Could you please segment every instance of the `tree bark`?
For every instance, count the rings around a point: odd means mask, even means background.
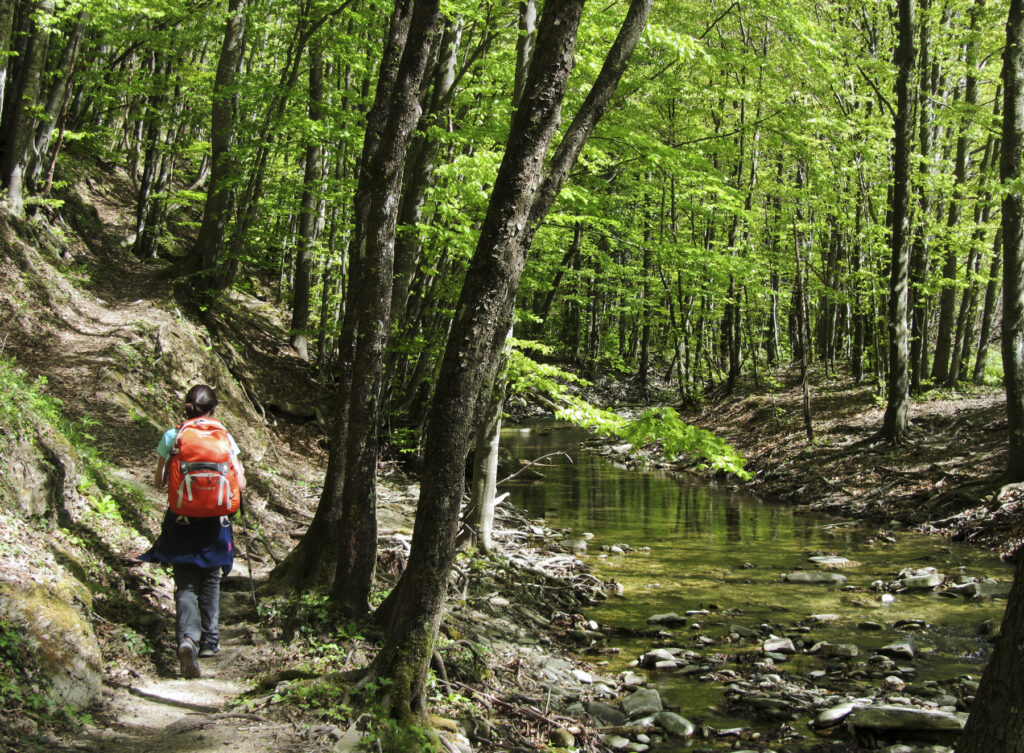
[[[247,0],[229,0],[227,22],[215,77],[212,101],[210,141],[211,147],[211,174],[200,229],[184,265],[186,274],[203,273],[206,277],[195,286],[200,290],[214,289],[216,285],[213,275],[221,261],[227,223],[234,204],[234,190],[231,185],[236,164],[230,150],[235,140],[235,129],[238,112],[238,96],[235,83],[243,59],[246,22],[245,14]]]
[[[35,18],[25,54],[18,76],[18,85],[12,93],[15,100],[12,104],[12,115],[3,157],[2,174],[3,183],[7,190],[7,206],[13,215],[24,216],[24,179],[36,121],[34,112],[39,100],[50,34],[48,17],[55,13],[55,0],[40,0],[35,6]]]
[[[430,472],[423,477],[409,564],[382,611],[390,618],[386,640],[374,664],[374,673],[391,681],[384,692],[394,715],[401,719],[423,722],[427,671],[442,613],[446,585],[453,558],[460,505],[465,483],[465,460],[473,434],[479,392],[491,385],[511,317],[515,296],[530,242],[604,107],[597,113],[580,111],[563,140],[543,187],[538,191],[545,154],[556,131],[570,71],[583,0],[547,0],[539,26],[536,50],[521,104],[516,112],[480,237],[466,277],[447,344],[428,421],[424,461]],[[618,63],[609,91],[595,100],[589,95],[582,108],[589,111],[597,100],[609,101],[635,40]],[[631,19],[636,5],[644,6],[638,37],[650,8],[650,0],[635,0],[626,16]],[[577,122],[590,123],[585,136],[575,127]],[[621,51],[621,31],[612,51]],[[606,80],[604,68],[597,81]],[[571,134],[573,146],[565,144]]]
[[[894,177],[891,245],[892,253],[890,276],[888,314],[889,342],[889,370],[887,388],[887,408],[883,419],[882,436],[890,442],[902,442],[908,428],[909,378],[908,328],[907,324],[910,223],[909,191],[910,187],[910,131],[911,121],[910,82],[914,64],[914,0],[898,0],[899,28],[899,43],[896,54],[898,70],[897,83],[897,109],[894,125]]]
[[[317,198],[320,193],[318,187],[322,177],[322,145],[315,125],[322,119],[323,81],[323,50],[318,36],[311,39],[310,50],[308,118],[312,126],[305,150],[303,190],[300,202],[299,235],[295,267],[295,279],[293,287],[292,316],[290,327],[290,344],[302,360],[309,360],[309,321],[311,306],[312,272],[315,246],[319,227],[318,223]]]

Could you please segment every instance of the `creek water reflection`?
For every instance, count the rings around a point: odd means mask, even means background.
[[[934,566],[948,577],[967,575],[1009,583],[1013,572],[994,555],[933,537],[896,532],[891,542],[876,529],[841,522],[713,487],[690,484],[669,473],[629,470],[593,453],[573,450],[587,435],[581,430],[552,423],[529,427],[510,427],[503,432],[502,445],[518,457],[530,459],[560,450],[568,450],[573,462],[557,456],[546,462],[543,481],[508,483],[514,503],[554,527],[594,533],[584,557],[602,579],[613,578],[625,587],[625,599],[614,598],[587,611],[587,616],[603,624],[641,628],[652,614],[708,609],[711,614],[691,618],[700,625],[675,630],[674,645],[694,649],[697,635],[720,641],[734,624],[752,628],[769,622],[780,634],[816,614],[835,614],[839,619],[814,627],[806,639],[857,644],[863,661],[878,647],[907,636],[892,626],[898,620],[923,619],[928,627],[914,636],[921,652],[913,663],[919,679],[949,680],[964,674],[980,675],[990,647],[978,637],[978,626],[988,618],[1001,619],[1005,604],[1003,600],[945,598],[934,592],[896,594],[893,602],[886,605],[869,585],[878,578],[889,582],[904,567]],[[719,727],[750,723],[742,719],[730,719],[712,707],[721,699],[722,687],[692,678],[651,674],[650,681],[689,718]],[[853,591],[826,586],[782,583],[781,575],[796,569],[815,570],[808,556],[824,553],[837,554],[862,564],[843,570]],[[650,646],[650,641],[622,640],[615,643],[623,652],[609,658],[608,673],[618,672]],[[825,666],[816,656],[800,655],[779,667],[782,672],[805,672]],[[601,547],[622,542],[634,548],[649,546],[651,551],[615,556],[602,556]],[[704,652],[760,652],[760,644],[710,645]],[[866,620],[883,625],[881,630],[867,631],[857,627]]]

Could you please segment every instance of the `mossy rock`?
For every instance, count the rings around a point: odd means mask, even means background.
[[[54,698],[58,703],[78,708],[88,705],[95,701],[101,691],[103,662],[97,639],[89,622],[66,598],[66,593],[58,595],[39,585],[27,586],[0,582],[0,618],[24,631],[27,644],[37,655],[41,666],[51,684]]]

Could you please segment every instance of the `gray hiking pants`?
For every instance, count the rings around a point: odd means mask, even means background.
[[[221,575],[221,567],[201,568],[195,565],[178,564],[173,567],[177,621],[177,641],[179,646],[187,636],[198,645],[215,647],[219,646],[219,594]]]

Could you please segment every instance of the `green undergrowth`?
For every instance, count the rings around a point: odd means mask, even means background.
[[[515,346],[509,354],[507,371],[511,392],[515,394],[529,393],[539,397],[553,409],[556,418],[567,421],[602,435],[627,441],[635,446],[655,445],[670,462],[682,456],[703,459],[700,469],[709,469],[733,474],[745,481],[752,479],[752,474],[744,469],[745,460],[740,452],[714,433],[687,423],[671,407],[652,407],[631,419],[594,405],[585,399],[571,392],[568,385],[574,384],[585,387],[590,383],[553,365],[537,363],[518,348],[545,349],[538,344],[514,341]]]

